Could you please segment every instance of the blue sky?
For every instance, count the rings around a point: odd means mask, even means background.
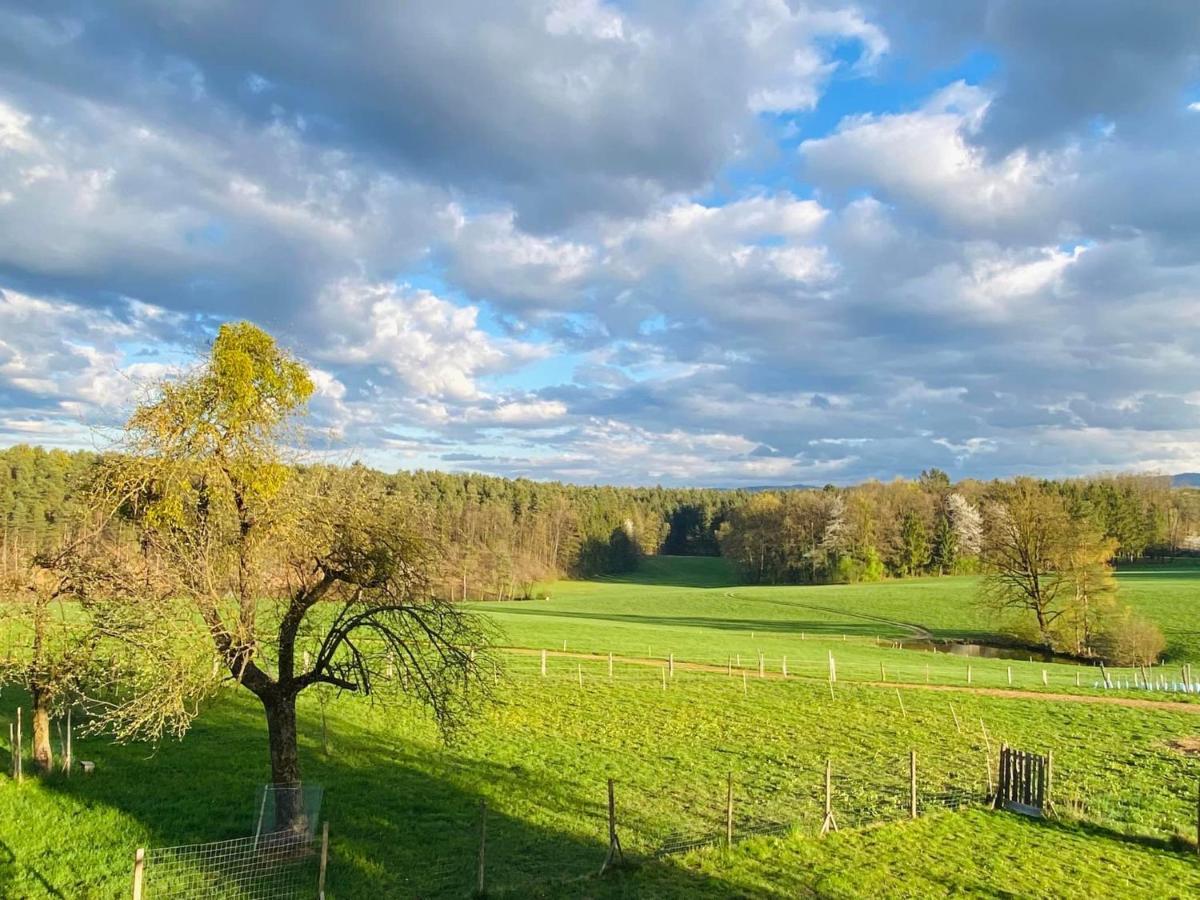
[[[1200,310],[1200,20],[1192,2],[1099,0],[866,3],[784,0],[555,0],[248,4],[0,0],[0,442],[102,447],[146,386],[185,367],[223,321],[246,318],[265,326],[313,368],[319,389],[309,418],[312,452],[393,468],[442,468],[585,482],[729,485],[844,482],[905,476],[936,465],[962,478],[1200,469],[1200,339],[1188,325]]]

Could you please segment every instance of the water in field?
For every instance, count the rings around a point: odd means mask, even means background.
[[[1079,662],[1072,657],[1043,650],[984,643],[914,639],[901,642],[900,648],[929,652],[933,650],[954,655],[990,659],[1007,659],[1075,664]]]

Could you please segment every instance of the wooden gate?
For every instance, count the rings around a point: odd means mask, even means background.
[[[1018,750],[1003,746],[1001,750],[997,793],[994,806],[1033,816],[1043,816],[1047,807],[1052,771],[1051,757]]]

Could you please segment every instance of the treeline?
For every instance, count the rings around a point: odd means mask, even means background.
[[[966,480],[953,484],[944,471],[926,470],[916,481],[870,482],[847,488],[755,494],[730,512],[718,532],[722,553],[736,563],[748,580],[765,583],[877,581],[889,577],[979,572],[989,511],[996,509],[1008,483]],[[1043,490],[1060,496],[1071,518],[1091,522],[1103,536],[1113,541],[1115,559],[1128,560],[1179,553],[1189,535],[1200,528],[1200,491],[1172,489],[1168,477],[1120,475],[1092,478],[1037,482]]]
[[[589,576],[633,570],[643,554],[715,555],[719,550],[716,533],[731,509],[745,501],[745,493],[710,489],[628,488],[578,486],[479,475],[422,471],[387,474],[356,465],[346,473],[377,480],[385,493],[399,498],[438,549],[442,564],[437,577],[439,592],[452,599],[505,599],[527,596],[536,582],[564,575]],[[0,451],[0,575],[28,554],[60,545],[81,513],[77,499],[100,459],[99,454],[53,450],[21,445]],[[330,468],[299,468],[300,478],[330,472]]]

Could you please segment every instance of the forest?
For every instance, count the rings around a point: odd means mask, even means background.
[[[345,477],[364,478],[384,496],[394,497],[438,548],[437,588],[448,599],[494,600],[528,596],[536,583],[564,576],[584,577],[630,571],[642,554],[717,555],[717,532],[731,510],[748,498],[743,492],[708,489],[627,488],[578,486],[479,475],[421,471],[387,474],[356,465],[342,471]],[[85,510],[78,507],[102,457],[98,454],[19,445],[0,451],[0,578],[33,552],[60,546]],[[335,467],[300,467],[305,477],[338,476]]]

